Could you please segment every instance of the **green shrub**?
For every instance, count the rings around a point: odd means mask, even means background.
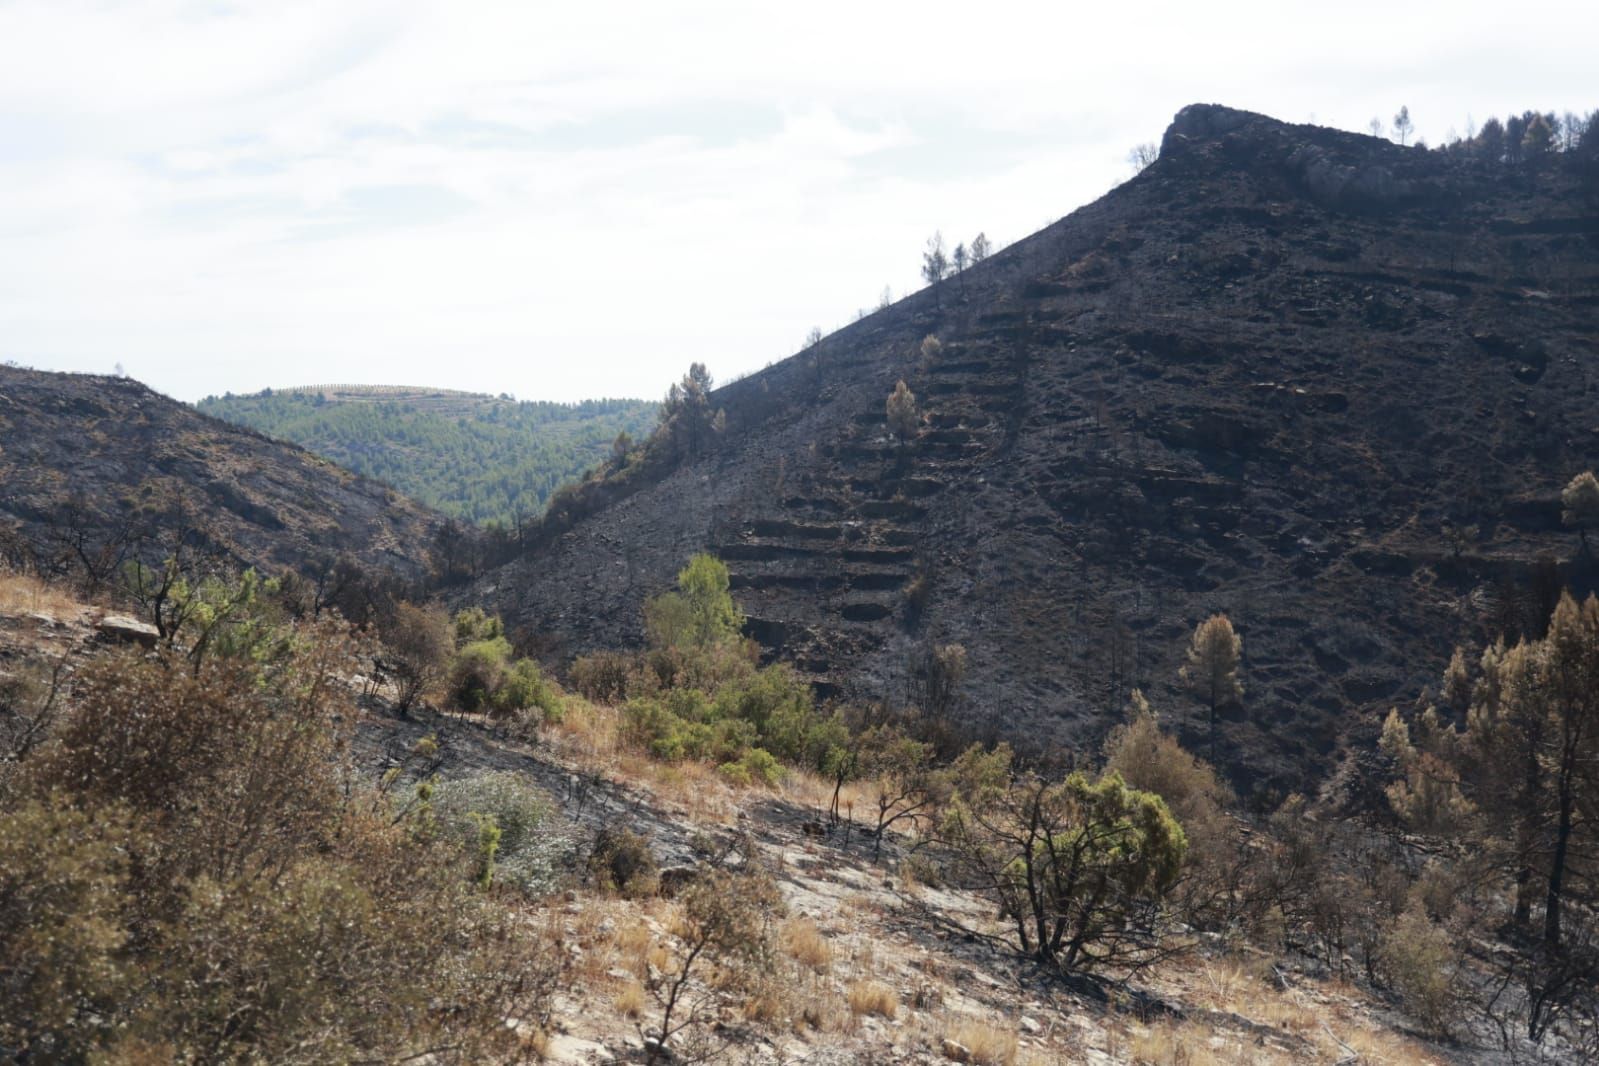
[[[1210,765],[1182,748],[1175,738],[1163,730],[1139,689],[1133,690],[1130,720],[1112,731],[1105,745],[1105,770],[1119,772],[1130,787],[1159,795],[1181,825],[1188,842],[1184,877],[1175,899],[1191,925],[1209,928],[1222,928],[1237,918],[1237,908],[1247,903],[1239,884],[1240,855],[1249,854],[1237,822],[1226,813],[1234,798]]]
[[[493,709],[500,714],[512,714],[536,709],[541,719],[547,721],[559,721],[562,711],[560,693],[544,677],[537,663],[530,659],[520,659],[506,672],[499,686],[492,696]]]
[[[848,751],[853,742],[850,728],[841,714],[836,712],[824,718],[814,715],[810,719],[805,731],[802,750],[791,757],[791,761],[822,773],[838,766],[841,753]],[[781,742],[779,737],[773,737],[773,743]]]
[[[635,746],[644,748],[657,757],[670,761],[680,760],[688,756],[686,732],[687,723],[670,709],[661,697],[645,697],[632,700],[624,707],[624,738]]]
[[[782,781],[783,769],[777,759],[763,748],[753,747],[745,750],[738,759],[724,762],[718,766],[719,772],[729,780],[739,785],[748,786],[757,782],[767,787],[775,787]]]
[[[458,648],[474,643],[499,639],[505,636],[503,622],[496,616],[489,615],[480,607],[471,607],[458,612],[454,618],[454,639]]]
[[[810,686],[787,664],[778,664],[725,684],[715,694],[714,705],[717,718],[740,719],[752,724],[762,745],[785,760],[797,762],[807,761],[808,741],[816,719]]]
[[[729,593],[729,575],[726,565],[712,555],[702,553],[694,556],[677,576],[677,590],[665,593],[649,601],[645,606],[646,626],[652,647],[704,647],[737,641],[744,619]]]
[[[450,693],[452,701],[463,711],[476,712],[488,706],[504,680],[511,653],[510,643],[501,636],[469,643],[459,649],[452,664],[450,674]]]
[[[744,753],[757,743],[758,737],[752,725],[737,718],[687,724],[685,729],[686,749],[689,757],[718,763],[743,757]]]
[[[755,672],[759,649],[751,642],[740,640],[699,647],[690,646],[653,648],[644,655],[638,677],[639,690],[645,692],[677,688],[694,688],[709,692],[716,691],[726,684],[745,679]]]
[[[396,708],[403,714],[418,701],[427,697],[447,671],[453,649],[453,639],[449,620],[441,610],[400,603],[382,634],[385,651],[381,664],[394,679],[396,686]]]
[[[728,782],[741,787],[749,787],[754,783],[749,769],[740,761],[730,761],[722,764],[716,769]]]
[[[899,380],[886,402],[886,416],[888,427],[897,439],[903,442],[916,438],[920,424],[920,416],[917,409],[916,398],[903,380]]]
[[[715,705],[696,689],[672,689],[655,696],[631,700],[624,709],[625,735],[630,742],[664,760],[705,759],[717,762],[736,760],[759,739],[751,722],[721,717]]]
[[[993,897],[1013,927],[1019,950],[1067,972],[1138,961],[1156,946],[1150,927],[1161,900],[1177,879],[1188,843],[1182,830],[1159,796],[1131,788],[1112,770],[1096,781],[1077,771],[1058,784],[1028,774],[982,796],[979,804],[957,799],[944,826],[958,865]]]

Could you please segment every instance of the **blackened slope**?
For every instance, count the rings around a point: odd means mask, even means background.
[[[1087,743],[1103,733],[1134,683],[1176,722],[1197,722],[1196,702],[1177,691],[1176,672],[1187,633],[1212,610],[1229,612],[1245,639],[1247,706],[1225,723],[1217,754],[1241,780],[1296,785],[1327,764],[1340,738],[1436,678],[1454,641],[1478,629],[1501,584],[1524,579],[1540,552],[1571,556],[1575,538],[1559,529],[1558,489],[1574,471],[1594,464],[1598,420],[1589,379],[1599,327],[1599,206],[1567,171],[1475,167],[1374,139],[1213,107],[1192,107],[1174,121],[1160,161],[1131,182],[1001,254],[937,294],[924,292],[837,333],[813,349],[717,393],[732,425],[723,448],[593,517],[484,586],[512,616],[564,636],[571,651],[640,638],[638,601],[665,586],[688,552],[710,548],[728,559],[754,635],[829,686],[859,698],[899,695],[909,651],[929,641],[961,641],[972,661],[968,715],[1021,743]],[[902,456],[885,435],[884,399],[902,376],[921,400],[930,425],[915,453]],[[922,336],[937,332],[944,350],[930,363],[918,355]]]
[[[59,554],[68,527],[81,528],[93,544],[124,529],[129,515],[143,513],[145,527],[178,501],[198,518],[215,545],[239,563],[273,572],[317,558],[346,555],[413,580],[427,576],[442,517],[379,484],[354,475],[303,450],[201,414],[132,380],[0,367],[0,524],[42,559]]]

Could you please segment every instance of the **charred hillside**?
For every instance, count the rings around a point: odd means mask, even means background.
[[[961,642],[971,660],[964,712],[972,724],[1023,744],[1083,743],[1102,734],[1135,684],[1173,721],[1200,724],[1197,702],[1177,688],[1177,668],[1193,625],[1215,610],[1229,613],[1244,640],[1244,702],[1224,720],[1216,754],[1242,782],[1301,786],[1306,773],[1326,769],[1346,736],[1372,731],[1389,704],[1411,700],[1440,673],[1453,643],[1512,618],[1522,592],[1549,578],[1540,556],[1562,559],[1571,580],[1577,538],[1560,526],[1559,488],[1599,454],[1594,365],[1599,318],[1599,204],[1592,182],[1561,166],[1509,168],[1208,105],[1179,113],[1154,164],[1129,183],[970,270],[838,332],[801,354],[713,394],[729,423],[713,447],[575,521],[477,589],[508,617],[559,636],[567,653],[641,640],[640,599],[663,589],[689,553],[709,549],[727,560],[753,636],[832,692],[855,699],[901,698],[911,655],[932,643]],[[916,393],[924,428],[912,446],[898,445],[885,426],[885,400],[900,378]]]
[[[342,556],[413,581],[428,576],[444,518],[380,484],[350,473],[302,449],[207,416],[131,380],[91,375],[51,373],[0,367],[0,534],[6,554],[48,570],[114,569],[121,557],[159,557],[186,528],[190,544],[237,566],[253,566],[272,573]]]

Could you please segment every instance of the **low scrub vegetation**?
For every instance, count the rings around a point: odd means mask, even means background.
[[[1594,884],[1599,600],[1562,597],[1542,633],[1455,654],[1438,690],[1418,707],[1389,714],[1363,795],[1379,817],[1334,817],[1302,796],[1248,810],[1204,760],[1184,749],[1138,690],[1097,753],[1063,765],[961,737],[965,649],[932,643],[909,660],[906,707],[825,708],[788,666],[759,666],[719,561],[697,555],[644,611],[647,647],[579,658],[560,687],[486,612],[389,603],[361,630],[329,611],[300,610],[292,582],[163,568],[129,571],[130,586],[162,630],[153,652],[103,654],[62,678],[7,678],[0,701],[0,1046],[40,1061],[397,1059],[425,1052],[438,1061],[514,1061],[541,1046],[554,989],[573,962],[535,916],[559,888],[628,912],[609,937],[581,932],[582,966],[657,1062],[716,1052],[730,1014],[776,1030],[858,1032],[907,1013],[973,1063],[1025,1061],[1014,1031],[964,1014],[945,1022],[941,985],[894,981],[810,916],[789,915],[756,847],[695,841],[697,863],[663,870],[653,841],[626,824],[579,832],[525,776],[501,771],[434,777],[437,747],[426,740],[384,773],[362,772],[350,753],[363,698],[381,694],[399,715],[454,714],[520,744],[552,738],[578,754],[565,798],[577,811],[606,775],[649,779],[694,818],[712,793],[779,790],[815,811],[804,832],[886,866],[905,901],[954,889],[987,901],[992,916],[965,931],[1051,974],[1117,985],[1209,943],[1262,961],[1260,975],[1212,978],[1219,1002],[1256,996],[1250,1017],[1266,1014],[1278,955],[1296,956],[1389,998],[1426,1035],[1449,1040],[1486,1017],[1507,1034],[1581,1047],[1599,1007]],[[1219,614],[1198,626],[1184,675],[1205,718],[1243,692],[1237,633]],[[1192,1023],[1146,1025],[1132,1039],[1148,1061],[1206,1061]],[[1306,1046],[1323,1039],[1313,1012],[1275,1006]]]
[[[546,1011],[562,959],[538,939],[516,932],[516,913],[486,892],[482,849],[386,783],[365,784],[348,760],[348,731],[358,712],[345,678],[356,671],[356,647],[340,622],[277,626],[267,619],[271,640],[217,643],[206,657],[172,653],[102,657],[82,670],[57,730],[23,758],[0,803],[0,1046],[35,1061],[316,1061],[402,1058],[426,1050],[450,1062],[515,1058]],[[535,805],[522,796],[479,817],[524,834]]]

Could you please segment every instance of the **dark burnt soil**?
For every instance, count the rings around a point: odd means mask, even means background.
[[[1368,741],[1389,705],[1413,699],[1440,674],[1455,641],[1480,637],[1551,554],[1583,585],[1590,568],[1569,566],[1578,544],[1560,524],[1559,488],[1599,457],[1594,357],[1599,330],[1599,195],[1569,170],[1489,168],[1366,137],[1197,106],[1178,115],[1157,163],[1126,185],[956,278],[858,322],[785,362],[716,392],[729,424],[719,446],[485,579],[474,589],[516,622],[553,634],[563,655],[641,640],[640,601],[665,588],[689,553],[709,549],[727,560],[752,636],[839,699],[901,698],[910,654],[930,642],[961,642],[972,663],[963,713],[975,730],[1036,747],[1097,743],[1135,683],[1203,749],[1199,709],[1176,682],[1186,636],[1211,611],[1228,612],[1245,641],[1244,705],[1225,711],[1215,754],[1241,786],[1306,787],[1351,736]],[[899,377],[916,393],[927,425],[913,448],[889,439],[883,403]],[[924,361],[919,342],[933,333],[943,352]]]
[[[179,501],[184,518],[213,549],[236,564],[274,573],[319,558],[346,555],[413,580],[426,576],[443,517],[381,485],[344,470],[299,448],[197,413],[191,408],[128,379],[0,367],[0,550],[41,567],[76,566],[79,547],[96,558],[127,538],[137,538],[136,555],[166,550]]]

